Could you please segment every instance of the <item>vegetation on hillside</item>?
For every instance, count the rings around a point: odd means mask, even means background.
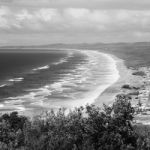
[[[146,76],[145,72],[141,71],[135,71],[137,72],[133,72],[132,74],[138,76]]]
[[[87,105],[85,108],[81,107],[74,110],[67,114],[66,113],[65,109],[60,109],[57,113],[52,110],[44,115],[38,116],[31,120],[24,116],[20,116],[17,112],[13,112],[10,114],[3,114],[0,118],[0,150],[146,150],[150,149],[150,127],[143,130],[143,126],[138,127],[133,125],[134,112],[134,108],[132,107],[128,97],[124,95],[117,95],[116,100],[112,106],[108,106],[104,105],[103,110],[99,108],[92,105]]]

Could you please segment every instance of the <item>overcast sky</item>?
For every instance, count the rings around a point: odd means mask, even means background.
[[[102,42],[125,42],[146,41],[150,41],[150,0],[0,0],[0,45],[29,45],[55,43],[63,43]]]

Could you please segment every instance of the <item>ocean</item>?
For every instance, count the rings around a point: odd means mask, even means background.
[[[30,112],[34,112],[53,109],[58,109],[62,107],[70,109],[88,104],[92,104],[100,95],[104,90],[112,84],[118,80],[119,74],[117,69],[115,60],[111,56],[97,51],[89,50],[51,50],[44,52],[41,50],[37,52],[28,52],[25,49],[26,52],[0,53],[0,111],[11,111]]]

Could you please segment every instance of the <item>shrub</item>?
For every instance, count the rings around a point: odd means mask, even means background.
[[[17,112],[13,112],[10,114],[5,114],[0,117],[0,138],[1,146],[3,147],[2,149],[4,150],[6,146],[6,149],[11,149],[19,147],[23,145],[24,145],[24,138],[23,131],[24,125],[27,119],[26,117],[22,116],[18,116],[18,113]]]
[[[131,85],[126,84],[122,86],[122,88],[127,89],[131,89],[133,88],[129,86]]]
[[[103,110],[93,105],[87,105],[84,109],[83,107],[77,108],[69,112],[66,116],[65,109],[60,109],[57,113],[53,111],[48,112],[43,115],[36,117],[32,120],[27,119],[26,117],[20,116],[15,112],[10,114],[11,115],[6,114],[0,117],[0,134],[1,132],[0,140],[0,144],[3,150],[7,149],[36,150],[126,150],[137,149],[137,142],[138,137],[132,125],[134,110],[129,100],[129,97],[125,95],[117,95],[116,100],[112,106],[106,106],[105,104]]]
[[[146,76],[145,72],[141,71],[136,71],[138,72],[134,72],[131,74],[138,76]]]
[[[136,91],[128,93],[128,95],[133,95],[138,96],[139,95],[139,91]]]

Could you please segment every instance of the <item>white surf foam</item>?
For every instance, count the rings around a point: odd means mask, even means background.
[[[41,67],[35,68],[34,67],[33,71],[44,70],[51,68],[48,66],[50,65],[46,65]]]
[[[116,62],[110,55],[103,53],[102,53],[95,51],[91,50],[93,51],[87,50],[89,51],[81,51],[81,53],[83,53],[88,56],[89,60],[89,62],[86,66],[87,68],[91,68],[90,71],[91,71],[90,74],[87,70],[87,73],[85,70],[84,75],[89,78],[91,73],[91,77],[96,77],[95,80],[92,79],[91,82],[91,88],[93,87],[93,89],[90,91],[86,93],[79,97],[77,97],[72,101],[70,103],[72,107],[77,106],[86,105],[87,103],[92,104],[100,95],[104,90],[117,81],[119,77],[119,73],[117,69]],[[97,78],[98,76],[101,77],[100,75],[101,73],[99,68],[101,61],[102,60],[100,60],[102,56],[106,59],[108,60],[103,62],[109,63],[108,64],[107,68],[104,68],[107,70],[107,74],[106,75],[106,71],[104,75],[103,78],[104,79]],[[81,83],[86,81],[87,79],[82,78],[77,82],[81,81]],[[84,71],[84,67],[82,67],[78,70]],[[101,80],[107,80],[106,82],[105,82]],[[95,88],[92,86],[93,85],[97,88]],[[88,75],[86,74],[88,73]]]
[[[70,73],[66,74],[60,79],[56,82],[52,84],[48,84],[38,89],[33,89],[29,90],[28,89],[29,93],[23,96],[14,97],[8,98],[11,100],[22,100],[18,103],[22,104],[24,102],[28,103],[28,105],[37,106],[37,105],[42,107],[51,108],[65,107],[70,108],[86,105],[87,103],[90,104],[94,102],[104,90],[117,81],[119,77],[119,73],[116,66],[116,62],[110,55],[102,53],[96,51],[88,50],[81,51],[77,51],[87,56],[87,61],[86,63],[82,63],[76,66],[76,68]],[[70,98],[69,100],[59,99],[51,99],[50,97],[53,93],[53,92],[57,95],[61,95],[62,93],[62,96]],[[35,70],[46,69],[50,66],[44,66],[42,67],[37,68],[39,69],[33,69]],[[101,72],[105,70],[105,73]],[[86,92],[84,92],[84,88]],[[72,57],[71,54],[70,57]]]
[[[0,84],[0,88],[7,86],[7,84],[2,84],[1,86]]]
[[[53,65],[57,65],[62,64],[69,61],[67,60],[72,57],[73,57],[73,52],[69,52],[67,56],[61,59],[57,62],[54,62]]]
[[[22,103],[24,102],[21,100],[11,98],[11,101],[10,98],[7,102],[7,100],[5,101],[1,104],[0,105],[0,109],[2,110],[4,110],[7,111],[5,110],[10,111],[20,111],[18,112],[23,111],[25,111],[26,110]]]
[[[0,108],[3,108],[5,106],[2,104],[0,104]]]
[[[67,58],[64,58],[59,61],[52,64],[54,65],[57,65],[67,62]]]
[[[119,73],[116,67],[116,63],[114,59],[110,56],[106,54],[97,52],[98,51],[91,51],[87,50],[89,51],[81,51],[81,53],[83,53],[88,56],[88,58],[89,60],[87,64],[83,66],[78,65],[74,72],[76,74],[66,74],[66,76],[62,79],[55,83],[49,86],[44,86],[47,88],[53,92],[53,91],[58,92],[58,91],[63,93],[63,91],[67,89],[65,86],[70,86],[70,88],[74,87],[78,87],[79,85],[76,84],[81,84],[82,86],[80,86],[81,88],[84,87],[82,84],[82,83],[86,83],[89,78],[91,78],[96,77],[96,79],[95,80],[91,79],[91,81],[89,81],[91,87],[87,87],[85,88],[89,88],[89,92],[88,92],[84,94],[79,93],[79,95],[77,94],[75,94],[72,96],[70,91],[70,95],[67,96],[74,99],[73,100],[67,101],[67,106],[69,105],[74,107],[84,105],[88,103],[90,104],[94,102],[101,93],[112,84],[117,81],[119,77]],[[105,79],[109,80],[106,82],[101,83],[100,79],[98,78],[97,77],[100,77],[99,67],[99,63],[101,63],[101,61],[100,59],[102,56],[106,58],[105,59],[107,59],[108,66],[107,69],[109,74],[107,75],[105,75]],[[59,104],[60,106],[64,106],[65,108],[65,105]],[[105,63],[106,60],[103,62]]]
[[[12,82],[19,82],[23,81],[24,78],[20,77],[21,78],[16,78],[10,79],[7,81]]]

